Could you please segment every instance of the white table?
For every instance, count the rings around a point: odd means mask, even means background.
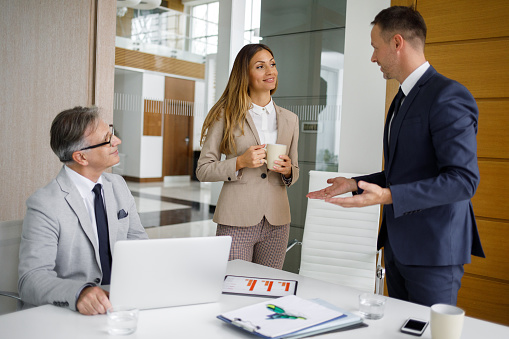
[[[218,320],[216,316],[227,311],[266,300],[266,298],[234,295],[222,295],[219,303],[215,303],[140,311],[137,331],[133,334],[125,337],[130,339],[139,338],[162,338],[166,339],[195,338],[249,338],[253,339],[257,337]],[[53,339],[84,338],[90,339],[99,338],[116,338],[107,333],[106,315],[84,316],[76,312],[50,305],[47,305],[0,316],[0,339],[49,338]],[[359,291],[286,272],[269,268],[236,259],[228,264],[227,274],[298,280],[297,295],[305,299],[320,298],[349,311],[357,312]],[[410,339],[414,337],[399,332],[399,328],[409,316],[429,320],[430,308],[389,298],[388,298],[384,317],[379,320],[367,320],[368,327],[342,332],[323,334],[322,338],[344,338],[367,339],[386,338],[395,339],[399,338]],[[509,327],[466,317],[463,332],[462,339],[487,338],[493,339],[502,338],[509,338]],[[429,325],[421,338],[431,338]]]

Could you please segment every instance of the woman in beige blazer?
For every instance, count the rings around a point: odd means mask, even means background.
[[[203,125],[201,138],[203,146],[196,173],[199,180],[206,182],[224,182],[217,204],[213,220],[218,224],[216,235],[230,235],[233,239],[229,260],[241,259],[280,269],[283,267],[291,220],[290,210],[286,188],[295,183],[299,176],[298,158],[297,151],[299,128],[298,118],[295,114],[274,104],[271,97],[277,87],[277,71],[273,53],[267,46],[260,44],[251,44],[243,47],[236,57],[228,83],[221,97],[208,114]],[[274,143],[287,145],[287,150],[273,168],[267,168],[265,146]],[[221,159],[222,153],[227,157]]]

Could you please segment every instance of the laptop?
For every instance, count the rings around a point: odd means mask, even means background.
[[[129,306],[141,309],[147,309],[167,307],[214,302],[218,301],[221,294],[232,240],[230,236],[216,236],[212,237],[177,238],[146,240],[128,240],[116,242],[113,255],[110,291],[110,301],[113,306]]]

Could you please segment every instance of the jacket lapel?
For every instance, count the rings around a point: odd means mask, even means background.
[[[111,252],[113,255],[114,244],[117,237],[118,229],[118,215],[117,217],[118,210],[112,187],[112,183],[103,176],[103,185],[105,206],[107,215],[109,239]]]
[[[280,140],[284,140],[283,137],[283,133],[289,129],[283,127],[288,126],[288,123],[284,114],[282,114],[281,109],[281,108],[274,103],[275,111],[276,111],[277,131],[277,139],[276,144],[280,144],[284,143]]]
[[[248,110],[246,113],[246,118],[247,124],[244,126],[246,127],[247,126],[256,140],[256,144],[259,145],[261,144],[259,136],[254,122]],[[245,133],[247,132],[245,127],[244,134]]]
[[[100,262],[96,232],[94,230],[88,213],[83,201],[83,199],[78,190],[74,185],[71,180],[67,175],[63,166],[61,170],[57,176],[56,180],[60,187],[63,192],[68,194],[65,197],[65,198],[70,207],[74,212],[78,218],[80,225],[94,248],[96,260],[100,268]]]
[[[398,112],[397,116],[393,118],[390,134],[390,140],[388,140],[389,119],[386,120],[386,124],[384,132],[384,147],[389,148],[389,154],[388,159],[386,153],[385,159],[387,166],[387,171],[390,170],[394,157],[395,151],[397,146],[399,133],[405,117],[421,88],[432,76],[436,74],[436,71],[431,65],[426,72],[421,77],[405,98]],[[391,116],[394,109],[394,101],[390,108]]]

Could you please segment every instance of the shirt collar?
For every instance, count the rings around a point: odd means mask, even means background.
[[[102,180],[102,174],[96,183],[81,175],[67,166],[64,166],[66,172],[69,177],[73,183],[77,188],[80,194],[83,198],[87,198],[90,194],[95,185],[98,183],[102,185],[103,181]]]
[[[402,90],[406,97],[407,94],[408,95],[417,82],[427,70],[430,66],[429,62],[427,61],[424,63],[416,69],[405,79],[401,85]]]
[[[252,103],[252,105],[250,111],[255,114],[260,115],[263,113],[270,114],[271,114],[274,112],[275,112],[274,104],[272,99],[271,97],[271,101],[265,106],[264,107],[256,105],[257,104]]]

